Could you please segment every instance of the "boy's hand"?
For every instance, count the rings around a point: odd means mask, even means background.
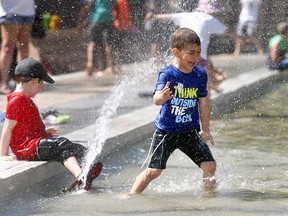
[[[56,136],[59,135],[59,130],[57,128],[53,128],[51,127],[52,128],[48,128],[47,127],[46,132],[52,136]]]
[[[156,91],[155,94],[153,98],[154,103],[157,105],[162,105],[168,100],[172,99],[173,97],[172,91],[170,91],[170,82],[167,82],[164,88],[160,91]]]
[[[209,130],[208,132],[206,131],[202,131],[202,129],[199,133],[199,134],[204,141],[206,142],[210,141],[213,146],[214,144],[214,140]]]
[[[145,20],[149,20],[153,19],[154,15],[152,12],[148,12],[145,16],[144,18]]]
[[[170,91],[170,82],[167,82],[165,86],[162,90],[161,92],[162,94],[163,99],[166,101],[172,99],[173,97],[172,91]]]
[[[8,155],[6,156],[2,156],[0,157],[0,161],[13,161],[17,159],[15,155]]]

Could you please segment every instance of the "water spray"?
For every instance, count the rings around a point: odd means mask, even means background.
[[[91,166],[95,159],[99,157],[103,148],[108,137],[108,133],[109,125],[112,119],[116,114],[117,109],[119,106],[123,96],[126,91],[140,82],[138,80],[145,81],[149,75],[155,74],[155,70],[148,68],[143,69],[143,71],[139,72],[139,68],[136,68],[132,71],[136,71],[135,73],[123,76],[120,81],[118,85],[114,86],[109,97],[105,100],[104,104],[100,110],[100,114],[95,123],[95,131],[92,139],[88,143],[88,152],[85,159],[84,168],[82,173],[80,177],[86,180],[87,173],[88,173]],[[154,64],[149,64],[152,65]]]

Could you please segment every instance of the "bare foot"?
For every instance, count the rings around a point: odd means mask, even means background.
[[[234,57],[239,57],[240,53],[239,51],[233,51],[235,52],[231,55]]]
[[[217,185],[216,178],[214,176],[210,176],[203,179],[203,187],[204,191],[209,192],[214,192],[217,187]]]
[[[104,73],[101,71],[97,71],[96,73],[96,77],[98,77],[99,78],[104,76]]]
[[[109,66],[111,67],[107,67],[104,71],[105,74],[109,75],[113,75],[114,72],[113,67]]]
[[[94,71],[94,66],[90,64],[87,64],[86,67],[86,71],[88,76],[92,76],[92,75]]]

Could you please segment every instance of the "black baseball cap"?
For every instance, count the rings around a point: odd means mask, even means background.
[[[48,83],[54,84],[52,83],[56,82],[48,75],[46,70],[42,63],[32,58],[27,58],[23,60],[16,66],[15,71],[15,75],[23,76],[24,77],[39,78]]]

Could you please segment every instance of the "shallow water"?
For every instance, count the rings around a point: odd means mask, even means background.
[[[55,193],[51,195],[28,194],[1,206],[1,215],[41,215],[46,216],[55,215],[59,216],[74,215],[170,215],[239,216],[259,216],[288,215],[288,147],[287,143],[288,131],[288,101],[286,97],[288,90],[288,84],[283,84],[276,89],[259,99],[245,105],[240,109],[220,119],[214,119],[212,123],[213,133],[216,144],[211,149],[218,164],[217,175],[218,187],[212,194],[202,191],[201,176],[201,171],[184,155],[177,150],[168,161],[167,168],[160,177],[149,186],[142,195],[127,196],[135,177],[141,172],[140,167],[146,156],[151,139],[145,140],[122,152],[117,152],[104,162],[105,166],[102,174],[95,182],[91,192],[75,192],[67,194]]]

